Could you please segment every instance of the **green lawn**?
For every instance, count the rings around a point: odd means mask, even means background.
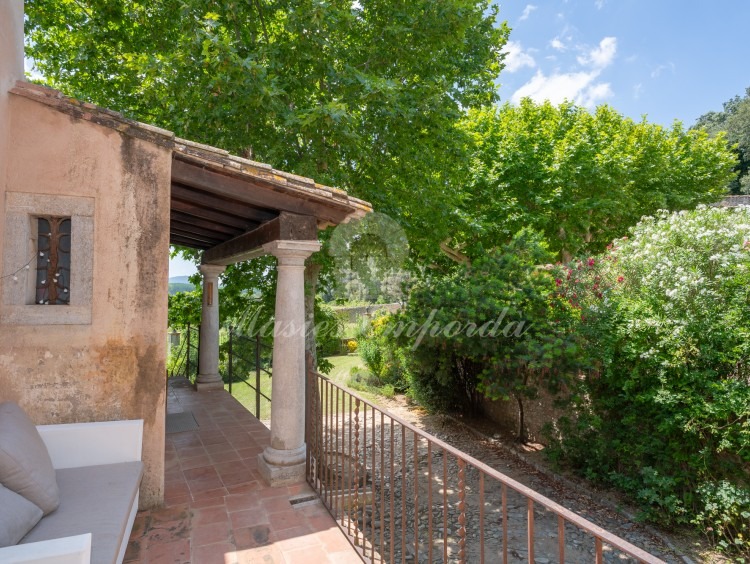
[[[243,382],[234,381],[231,394],[262,422],[270,419],[270,402],[261,397],[260,418],[256,413],[256,397],[255,390]],[[351,368],[357,367],[364,368],[364,363],[358,355],[340,355],[340,356],[327,357],[334,367],[328,376],[332,381],[340,386],[346,386]],[[271,397],[271,377],[261,371],[261,390],[266,396]],[[251,372],[246,376],[249,383],[255,387],[255,372]],[[370,400],[378,396],[364,392],[356,392]],[[228,392],[228,387],[226,383],[225,388]]]

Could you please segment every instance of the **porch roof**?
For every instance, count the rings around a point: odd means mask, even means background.
[[[68,115],[114,129],[123,134],[142,139],[172,149],[173,156],[171,186],[170,227],[170,244],[205,250],[221,246],[222,251],[213,253],[216,264],[238,261],[255,248],[273,238],[310,239],[310,224],[322,228],[362,217],[373,209],[369,203],[350,196],[343,190],[322,185],[311,179],[274,169],[269,165],[235,156],[221,149],[178,138],[171,132],[151,125],[129,119],[117,112],[65,96],[57,90],[20,80],[9,92],[40,102]]]

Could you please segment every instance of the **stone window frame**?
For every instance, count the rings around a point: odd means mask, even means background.
[[[92,317],[94,225],[94,198],[18,192],[7,192],[3,262],[3,274],[13,273],[37,255],[37,217],[42,216],[63,216],[71,218],[71,251],[70,302],[66,305],[48,305],[40,306],[35,303],[36,271],[36,261],[32,259],[29,269],[24,269],[17,273],[17,281],[7,277],[2,282],[2,307],[0,311],[0,324],[11,325],[90,325]]]

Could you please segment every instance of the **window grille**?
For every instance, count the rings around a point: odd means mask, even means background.
[[[71,217],[60,217],[44,216],[37,218],[37,277],[35,303],[46,305],[68,305],[70,301],[70,283]]]

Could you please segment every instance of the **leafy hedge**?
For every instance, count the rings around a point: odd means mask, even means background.
[[[629,493],[640,504],[646,517],[664,524],[693,523],[723,547],[748,551],[750,523],[750,209],[704,208],[644,218],[632,231],[632,237],[617,241],[604,255],[574,264],[558,282],[560,294],[581,310],[580,334],[586,338],[589,362],[598,368],[582,380],[575,411],[578,417],[558,422],[550,454],[593,479],[612,484]]]

